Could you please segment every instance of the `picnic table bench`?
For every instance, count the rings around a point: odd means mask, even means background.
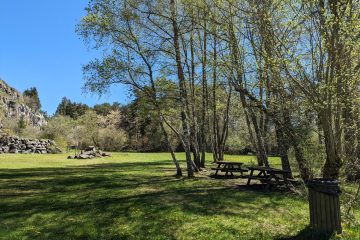
[[[250,174],[246,176],[242,176],[248,179],[247,184],[248,185],[250,185],[252,179],[257,180],[258,180],[266,184],[266,188],[269,188],[272,183],[275,182],[277,186],[278,185],[284,185],[288,187],[288,188],[292,188],[294,186],[291,184],[297,180],[291,179],[293,178],[288,178],[288,174],[291,172],[285,170],[268,167],[260,166],[247,166],[247,170],[248,168],[250,170]],[[254,174],[256,170],[257,174]]]
[[[239,172],[243,177],[243,173],[249,171],[246,169],[242,168],[243,164],[242,162],[235,162],[223,161],[219,161],[214,163],[217,164],[217,167],[212,167],[211,169],[215,171],[214,176],[218,176],[219,171],[221,172],[225,172],[225,175],[223,176],[229,176],[229,173],[232,177],[234,176],[234,172]]]

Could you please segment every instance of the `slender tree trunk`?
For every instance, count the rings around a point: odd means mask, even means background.
[[[154,78],[153,70],[151,65],[144,56],[144,55],[140,54],[140,55],[143,59],[148,69],[151,86],[151,91],[149,92],[145,92],[150,98],[151,99],[156,110],[158,115],[159,119],[160,126],[164,136],[167,147],[170,152],[173,162],[176,168],[176,175],[178,176],[182,176],[182,170],[174,152],[174,150],[169,139],[168,133],[167,132],[164,126],[164,121],[166,124],[166,122],[162,115],[160,106],[158,105],[156,93],[156,88]],[[173,131],[179,136],[180,138],[180,135],[176,132],[178,131]]]
[[[182,176],[182,170],[174,152],[173,147],[172,147],[169,139],[168,134],[164,126],[164,124],[162,119],[160,116],[160,124],[165,140],[168,150],[170,151],[173,162],[176,167],[176,171],[177,171],[176,175],[178,176]]]
[[[183,144],[186,156],[187,168],[188,173],[188,177],[194,177],[194,166],[193,162],[191,158],[190,135],[189,122],[188,124],[187,107],[186,103],[187,101],[187,97],[185,79],[182,65],[180,49],[179,42],[179,32],[177,20],[177,11],[176,7],[175,0],[170,0],[170,5],[172,21],[173,35],[174,33],[173,40],[176,60],[178,80],[179,80],[180,97],[181,103],[181,117],[183,128],[184,141]]]
[[[249,115],[249,119],[250,119],[254,128],[255,136],[254,142],[256,143],[257,157],[258,163],[260,166],[264,165],[269,166],[267,154],[265,146],[265,142],[258,124],[256,115],[252,107],[248,106],[246,102],[244,87],[243,72],[242,73],[243,66],[240,62],[242,58],[236,43],[236,37],[233,28],[232,23],[229,26],[229,34],[231,54],[232,60],[236,73],[237,83],[237,87],[234,88],[239,92],[242,105],[243,108],[247,108],[247,111]]]
[[[218,152],[219,160],[224,160],[225,147],[228,135],[229,117],[230,106],[232,93],[232,88],[230,84],[229,85],[230,87],[227,100],[226,108],[224,114],[223,123],[223,127],[220,139],[220,141],[218,141]]]
[[[266,150],[265,143],[264,139],[261,133],[260,129],[258,125],[257,118],[253,109],[250,108],[249,110],[250,114],[250,118],[254,127],[254,129],[256,137],[257,148],[259,152],[259,157],[260,157],[259,161],[259,165],[264,165],[269,168],[269,164]]]
[[[280,125],[279,123],[275,123],[277,144],[278,146],[278,152],[280,156],[281,159],[282,169],[290,172],[287,175],[288,178],[293,178],[292,176],[292,172],[289,159],[288,156],[289,145],[288,141],[284,132],[284,126]]]
[[[206,134],[205,132],[207,128],[207,120],[206,116],[207,108],[207,75],[206,71],[207,61],[207,37],[206,20],[204,20],[203,42],[202,61],[202,102],[201,117],[201,121],[202,121],[200,130],[201,148],[201,156],[200,165],[201,167],[205,167],[206,147]]]
[[[213,66],[213,72],[212,101],[213,114],[212,125],[212,140],[213,156],[213,160],[215,161],[219,161],[218,144],[218,119],[217,112],[216,99],[217,79],[217,37],[218,36],[214,35],[214,45]]]
[[[195,84],[195,62],[194,45],[193,34],[195,22],[194,24],[194,16],[192,15],[191,25],[190,40],[190,44],[191,66],[191,74],[190,78],[191,100],[192,122],[191,132],[192,142],[192,148],[194,159],[195,164],[199,169],[201,165],[200,154],[200,145],[198,135],[198,120],[196,111]]]

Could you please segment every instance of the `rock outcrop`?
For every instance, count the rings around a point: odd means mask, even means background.
[[[91,159],[96,158],[109,157],[113,156],[111,154],[103,152],[97,149],[93,146],[90,146],[85,149],[86,150],[79,152],[81,153],[74,155],[76,156],[69,156],[68,159]]]
[[[6,118],[16,119],[18,120],[22,115],[26,121],[32,125],[36,127],[41,127],[47,124],[45,117],[40,113],[31,109],[30,107],[25,104],[24,99],[21,93],[20,93],[15,89],[11,87],[2,80],[0,80],[0,110]]]
[[[29,139],[21,138],[14,136],[10,136],[12,137],[4,137],[0,138],[0,154],[5,153],[14,153],[14,154],[18,153],[27,154],[34,153],[39,154],[56,153],[60,153],[63,151],[57,147],[56,146],[54,141],[45,139]]]

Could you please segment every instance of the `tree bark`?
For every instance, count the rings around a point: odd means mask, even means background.
[[[289,144],[283,129],[284,126],[280,126],[279,124],[276,124],[275,129],[276,127],[276,136],[278,148],[278,151],[281,159],[282,169],[289,172],[287,175],[288,178],[293,178],[290,163],[288,156]]]
[[[201,139],[200,143],[201,153],[200,167],[205,167],[206,145],[206,135],[205,131],[207,128],[207,120],[206,116],[207,108],[207,75],[206,71],[207,61],[207,29],[206,18],[204,21],[203,40],[202,61],[202,99],[201,118],[200,139]],[[203,14],[206,14],[205,10]]]
[[[335,139],[332,127],[331,115],[328,111],[323,109],[319,114],[320,118],[320,122],[324,133],[325,147],[327,156],[323,168],[323,177],[326,178],[334,179],[338,179],[341,165],[341,160],[337,152],[336,142]]]
[[[192,148],[195,165],[199,168],[201,167],[200,146],[198,134],[198,120],[196,111],[196,107],[195,88],[196,87],[195,82],[195,60],[194,45],[193,34],[195,22],[194,24],[194,17],[192,13],[191,20],[190,45],[191,64],[190,75],[191,73],[190,79],[191,101],[192,121],[191,132],[192,144]]]
[[[181,118],[183,127],[183,131],[184,139],[183,144],[186,156],[186,160],[187,166],[188,177],[194,177],[194,166],[191,157],[190,136],[190,132],[187,113],[187,95],[185,79],[182,65],[180,49],[179,42],[179,32],[177,20],[177,12],[175,0],[170,0],[171,17],[172,22],[173,34],[173,41],[175,53],[177,72],[179,83],[180,94],[181,108]]]
[[[176,167],[176,171],[177,171],[176,175],[178,176],[182,176],[182,170],[174,152],[173,147],[172,147],[169,139],[168,134],[164,126],[164,124],[161,116],[160,118],[160,124],[165,140],[167,146],[172,158],[173,162]]]

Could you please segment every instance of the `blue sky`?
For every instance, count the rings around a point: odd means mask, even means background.
[[[13,87],[21,91],[34,86],[38,89],[43,109],[50,114],[54,113],[61,98],[65,96],[74,101],[81,102],[91,105],[99,103],[116,101],[123,103],[129,102],[128,91],[122,86],[113,87],[109,95],[101,97],[83,93],[81,88],[83,84],[82,66],[101,53],[86,47],[82,40],[75,32],[75,26],[85,14],[84,8],[88,5],[88,0],[0,0],[0,77]]]

